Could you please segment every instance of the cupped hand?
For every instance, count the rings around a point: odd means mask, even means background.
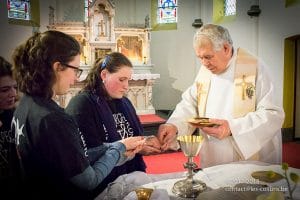
[[[228,121],[227,120],[219,119],[211,119],[213,118],[209,119],[209,122],[213,123],[218,124],[218,126],[208,127],[202,127],[201,130],[207,134],[213,137],[217,138],[221,140],[225,138],[230,136],[231,134],[231,132]]]
[[[145,140],[143,136],[136,136],[132,137],[129,137],[121,140],[121,141],[125,146],[126,147],[126,151],[128,151],[132,150],[133,152],[140,151],[145,143]]]
[[[125,156],[130,157],[134,157],[136,153],[140,153],[142,150],[144,146],[142,145],[138,146],[137,148],[125,151]]]
[[[151,137],[146,137],[145,140],[146,140],[144,145],[140,153],[143,155],[147,155],[161,153],[161,144],[156,136],[149,136]]]

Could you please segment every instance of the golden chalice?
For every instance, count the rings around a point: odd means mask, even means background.
[[[179,142],[181,149],[186,157],[188,157],[188,161],[184,164],[184,168],[189,170],[188,171],[187,178],[183,180],[177,181],[174,185],[172,189],[172,191],[175,195],[186,198],[194,198],[196,197],[202,192],[206,189],[206,184],[203,182],[199,180],[195,180],[193,177],[194,173],[193,170],[197,168],[197,164],[193,162],[193,157],[197,156],[198,155],[202,145],[203,141],[203,136],[195,135],[181,135],[183,136],[178,136],[177,139]]]

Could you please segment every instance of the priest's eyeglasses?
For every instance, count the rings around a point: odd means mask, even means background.
[[[62,63],[60,63],[66,67],[74,69],[76,76],[78,79],[80,77],[83,71],[83,70],[78,67],[73,66],[68,64]]]

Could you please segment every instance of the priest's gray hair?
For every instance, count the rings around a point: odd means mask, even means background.
[[[207,24],[205,25],[204,25],[195,33],[193,42],[194,48],[199,47],[201,47],[207,44],[207,40],[209,40],[212,44],[215,51],[216,51],[220,50],[223,46],[224,43],[227,43],[232,46],[233,44],[233,42],[229,33],[227,29],[224,27],[218,25],[212,24]]]

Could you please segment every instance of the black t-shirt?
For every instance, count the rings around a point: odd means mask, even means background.
[[[14,110],[3,110],[0,114],[0,120],[2,124],[0,128],[0,182],[7,178],[9,173],[9,149],[12,147],[10,146],[14,146],[14,134],[12,134],[11,127],[11,122],[13,115]]]
[[[14,133],[11,130],[11,124],[13,116],[14,108],[9,110],[5,110],[0,113],[0,120],[2,124],[0,128],[0,186],[1,196],[5,196],[9,199],[14,199],[18,197],[19,188],[21,187],[20,162],[16,150]]]
[[[21,158],[21,162],[23,169],[24,180],[29,191],[34,198],[45,198],[52,197],[56,199],[73,198],[78,199],[82,199],[83,191],[81,191],[69,182],[70,178],[84,171],[89,165],[87,157],[87,149],[85,145],[84,139],[72,118],[68,115],[52,100],[46,100],[36,97],[24,96],[15,112],[12,124],[12,128],[16,135],[16,144],[18,153]]]

